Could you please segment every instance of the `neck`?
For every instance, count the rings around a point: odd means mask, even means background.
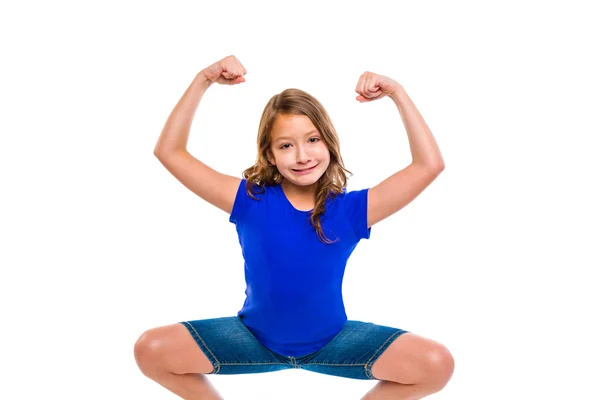
[[[316,192],[317,186],[317,182],[311,185],[307,186],[299,186],[291,183],[285,179],[281,183],[282,188],[289,194],[300,196],[304,196],[314,198]]]

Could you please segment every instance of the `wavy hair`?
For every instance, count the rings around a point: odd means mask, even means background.
[[[317,182],[317,188],[315,194],[315,206],[310,216],[310,221],[321,241],[327,244],[334,243],[339,239],[332,241],[325,236],[322,229],[320,218],[324,213],[326,200],[342,193],[347,184],[348,174],[352,176],[351,172],[345,168],[340,151],[340,142],[336,131],[327,112],[321,103],[311,95],[299,89],[289,88],[271,98],[265,107],[260,120],[257,139],[257,156],[256,163],[242,172],[246,181],[246,191],[251,198],[257,199],[253,194],[264,193],[264,185],[275,185],[281,183],[283,179],[276,166],[267,161],[271,146],[271,130],[274,122],[278,115],[303,115],[309,118],[319,132],[330,153],[330,163],[327,169]],[[258,191],[254,193],[253,185],[258,186]]]

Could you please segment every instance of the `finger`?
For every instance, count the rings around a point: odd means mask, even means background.
[[[234,64],[236,72],[241,76],[241,75],[245,75],[247,72],[245,68],[240,61],[236,58]]]
[[[375,98],[371,98],[367,97],[360,95],[362,96],[357,96],[357,100],[362,103],[372,102],[372,101],[376,100]]]
[[[366,77],[365,82],[364,90],[365,94],[365,97],[369,97],[370,95],[370,91],[371,85],[370,80],[371,82],[371,78],[370,74]]]
[[[367,94],[374,98],[376,91],[377,93],[379,89],[378,84],[378,77],[375,75],[371,75],[368,80],[367,87],[368,92]]]
[[[360,94],[364,97],[366,97],[365,86],[366,86],[367,76],[365,72],[361,78],[359,93]]]
[[[378,90],[377,84],[378,82],[378,78],[376,74],[370,73],[366,81],[365,87],[366,97],[371,98],[375,97],[375,94]]]
[[[232,69],[233,74],[232,75],[232,79],[236,79],[238,77],[243,76],[243,68],[239,62],[235,64]]]
[[[363,97],[367,98],[368,100],[371,96],[371,92],[370,89],[369,78],[367,77],[364,82],[362,92]]]
[[[236,68],[230,68],[226,71],[223,71],[222,76],[230,80],[237,78],[240,74],[234,69]]]
[[[221,73],[221,76],[226,79],[230,79],[232,75],[232,73],[226,66]]]

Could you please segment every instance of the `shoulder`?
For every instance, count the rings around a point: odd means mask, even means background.
[[[342,192],[335,195],[337,199],[345,204],[351,205],[358,202],[364,202],[367,198],[369,188],[354,190],[349,191],[345,186]]]
[[[238,188],[235,198],[230,218],[229,221],[237,224],[244,221],[250,209],[255,209],[260,202],[259,201],[272,190],[268,187],[257,184],[246,179],[242,179]]]
[[[326,205],[326,209],[331,209],[335,208],[339,210],[343,210],[347,214],[351,214],[367,206],[368,192],[369,188],[357,190],[348,190],[345,186],[341,192],[330,192],[329,198],[327,200]]]
[[[365,188],[359,190],[345,191],[341,194],[340,201],[345,216],[350,223],[353,229],[355,234],[358,239],[368,239],[370,236],[370,228],[367,224],[368,204],[368,196],[369,188]]]
[[[273,185],[259,184],[253,181],[249,181],[245,178],[241,180],[239,192],[244,192],[246,196],[254,200],[258,200],[266,195],[271,192],[273,192]]]

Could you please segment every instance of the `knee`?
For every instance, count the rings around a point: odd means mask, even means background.
[[[439,345],[429,351],[427,359],[429,382],[438,391],[445,387],[453,375],[455,365],[454,358],[449,350],[444,345]]]
[[[134,357],[139,368],[144,374],[148,376],[156,372],[159,368],[162,357],[163,341],[156,332],[156,330],[150,329],[142,334],[135,343],[134,348]]]

